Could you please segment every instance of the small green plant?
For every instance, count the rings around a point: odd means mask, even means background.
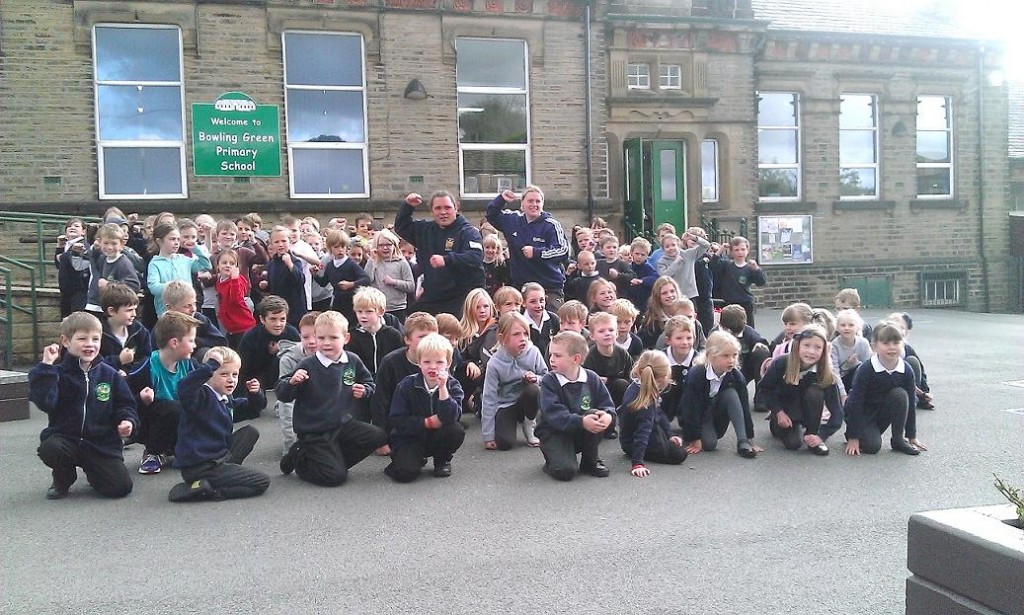
[[[995,476],[995,487],[1008,501],[1016,507],[1016,511],[1021,527],[1024,527],[1024,494],[1018,489],[1007,484],[997,476]]]

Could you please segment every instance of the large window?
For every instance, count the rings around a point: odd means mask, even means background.
[[[283,34],[285,95],[290,188],[292,197],[320,198],[369,197],[363,39],[361,35],[345,33],[288,31]]]
[[[464,196],[491,196],[505,189],[519,190],[529,184],[530,153],[529,120],[529,104],[526,42],[521,40],[465,38],[457,38],[457,73],[458,123],[461,187]]]
[[[840,195],[841,199],[878,198],[878,181],[879,177],[878,156],[878,113],[876,96],[867,94],[842,94],[840,102]]]
[[[916,153],[917,195],[923,198],[950,198],[953,194],[952,119],[951,98],[940,96],[918,96]]]
[[[701,151],[702,201],[706,203],[714,203],[719,201],[719,152],[718,141],[715,139],[706,139],[701,142]]]
[[[181,33],[176,26],[97,25],[93,30],[93,46],[99,199],[186,198],[183,84]]]
[[[763,200],[795,200],[800,197],[801,173],[800,145],[799,94],[786,92],[759,92],[758,97],[758,145],[759,197]]]
[[[650,89],[650,67],[648,64],[632,63],[627,65],[627,89],[641,89],[646,90]]]

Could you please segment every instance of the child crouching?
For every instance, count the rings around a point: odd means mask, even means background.
[[[256,418],[265,407],[267,402],[258,380],[252,379],[245,383],[247,397],[232,398],[232,394],[237,386],[241,360],[234,350],[222,346],[212,348],[204,355],[204,362],[179,382],[179,397],[182,407],[175,450],[174,466],[180,469],[183,481],[171,489],[168,497],[171,502],[244,498],[262,495],[269,486],[269,476],[240,464],[252,452],[260,434],[251,424],[233,431],[233,422]]]
[[[649,350],[641,354],[632,371],[633,380],[626,390],[618,414],[621,425],[620,445],[624,453],[631,457],[631,474],[642,479],[650,474],[650,470],[645,466],[644,461],[677,465],[682,463],[688,456],[681,437],[674,435],[668,419],[661,408],[661,393],[670,386],[672,374],[667,354],[657,351]]]

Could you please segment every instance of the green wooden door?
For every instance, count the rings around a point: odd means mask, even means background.
[[[651,146],[650,162],[653,193],[653,227],[666,222],[673,224],[680,232],[687,227],[686,204],[685,159],[685,143],[681,141],[652,141]]]

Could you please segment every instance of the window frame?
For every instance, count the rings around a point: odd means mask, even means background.
[[[367,112],[368,105],[366,67],[366,41],[363,33],[351,31],[293,29],[286,29],[281,32],[282,70],[282,79],[285,113],[285,139],[288,163],[289,197],[295,199],[357,199],[370,197],[370,183],[368,159],[368,152],[370,139]],[[302,91],[362,92],[362,104],[363,141],[359,143],[353,142],[293,142],[290,137],[289,108],[288,98],[289,90]],[[360,42],[360,64],[361,86],[337,85],[292,85],[288,84],[287,63],[287,35],[317,35],[357,37]],[[295,164],[293,154],[295,150],[361,150],[363,184],[361,192],[339,193],[297,193],[295,182]]]
[[[490,198],[495,195],[490,192],[467,192],[465,170],[465,151],[497,151],[524,152],[525,178],[525,185],[532,185],[532,164],[531,147],[532,141],[531,118],[530,59],[529,43],[526,39],[497,37],[459,36],[456,40],[456,107],[455,111],[456,139],[458,146],[458,164],[460,197],[465,198]],[[459,133],[459,114],[458,99],[460,94],[487,94],[524,95],[526,99],[525,109],[526,135],[526,143],[463,143]],[[523,88],[501,87],[458,86],[458,58],[457,45],[460,40],[516,42],[521,43],[523,52],[524,79]]]
[[[637,63],[631,62],[627,63],[626,80],[627,90],[651,90],[651,75],[650,64],[641,62]],[[642,69],[646,69],[646,74],[641,70],[634,74],[633,68]],[[640,82],[646,78],[646,84]],[[635,77],[636,83],[633,83]]]
[[[879,128],[880,111],[878,96],[874,94],[859,92],[840,93],[840,115],[839,120],[840,152],[840,163],[839,168],[840,178],[845,170],[868,169],[874,170],[875,178],[874,193],[870,195],[843,195],[841,181],[839,199],[843,201],[872,200],[879,200],[881,191],[880,135]],[[862,132],[871,131],[873,136],[873,164],[865,163],[859,163],[844,165],[842,161],[843,157],[842,148],[842,136],[844,132]],[[863,96],[870,97],[873,110],[873,126],[842,127],[842,100],[843,96]]]
[[[181,26],[167,24],[133,24],[104,22],[94,24],[91,29],[94,108],[94,123],[98,178],[98,200],[133,200],[188,199],[188,188],[186,146],[186,116],[184,90],[184,73],[183,38]],[[178,88],[181,114],[181,140],[144,140],[102,139],[100,130],[101,119],[100,90],[101,86],[109,86],[164,87],[173,86]],[[132,80],[100,80],[98,75],[97,54],[97,31],[102,28],[125,29],[174,30],[177,34],[178,56],[178,81]],[[106,189],[105,162],[104,151],[108,149],[144,148],[179,149],[180,191],[175,193],[108,194]]]
[[[944,101],[946,112],[946,129],[925,128],[920,129],[919,112],[915,108],[915,147],[914,151],[915,163],[915,176],[914,180],[915,198],[921,200],[953,200],[956,192],[955,175],[954,111],[952,95],[938,94],[921,94],[916,97],[918,109],[922,100],[927,98],[940,99]],[[948,152],[949,162],[931,163],[917,161],[918,140],[922,132],[929,133],[945,133]],[[923,169],[947,169],[949,176],[949,194],[920,194],[918,187],[918,172]]]
[[[762,90],[756,92],[757,101],[755,108],[758,136],[758,161],[757,165],[758,177],[758,202],[799,202],[803,197],[803,182],[802,131],[802,94],[794,90]],[[795,163],[760,163],[760,134],[762,130],[777,131],[795,131]],[[795,96],[794,126],[779,126],[769,125],[761,126],[760,121],[760,101],[763,94],[783,94]],[[796,169],[796,194],[792,196],[766,196],[761,194],[760,187],[761,182],[760,175],[761,171],[772,169],[789,170]]]
[[[720,159],[720,143],[718,138],[706,138],[701,140],[700,153],[701,181],[701,203],[717,203],[721,202],[721,181],[720,176],[721,172]],[[704,148],[706,144],[711,144],[713,147],[712,161],[714,177],[714,195],[712,199],[705,196],[705,190],[707,187],[704,182],[704,172],[706,160],[704,153]]]
[[[678,64],[659,64],[659,90],[682,90],[682,65]],[[667,68],[669,74],[663,74]],[[675,69],[675,75],[672,74],[672,69]],[[673,77],[675,80],[675,85],[672,84]],[[668,84],[664,83],[667,78]]]

